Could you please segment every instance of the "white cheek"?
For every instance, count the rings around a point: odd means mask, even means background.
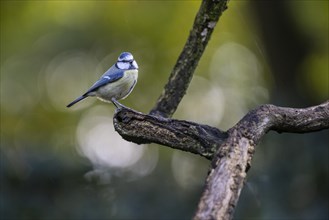
[[[119,69],[121,69],[125,70],[129,69],[130,64],[129,63],[121,62],[117,62],[117,65]]]

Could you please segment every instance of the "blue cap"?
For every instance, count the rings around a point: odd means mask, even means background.
[[[134,60],[133,55],[131,53],[127,52],[123,52],[123,54],[122,52],[118,58],[118,61],[121,62],[129,62]]]

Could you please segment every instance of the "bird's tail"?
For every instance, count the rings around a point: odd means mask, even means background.
[[[81,96],[79,97],[65,107],[69,107],[68,108],[72,106],[78,102],[88,97],[86,96]]]

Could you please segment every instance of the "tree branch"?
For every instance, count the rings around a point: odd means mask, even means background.
[[[244,136],[251,140],[257,144],[262,136],[270,130],[276,131],[279,133],[287,132],[290,133],[306,133],[318,131],[329,128],[329,100],[316,106],[305,108],[294,108],[280,107],[273,105],[267,104],[259,107],[251,111],[245,116],[233,127],[228,131],[232,130],[237,129],[244,133]]]
[[[164,117],[171,117],[177,108],[181,100],[185,94],[194,72],[215,27],[218,20],[222,13],[227,7],[227,0],[203,0],[199,10],[194,21],[193,27],[186,43],[172,71],[168,81],[154,108],[151,110],[150,114],[155,115],[160,115]]]
[[[194,219],[202,220],[215,219],[219,220],[232,219],[234,212],[246,175],[246,173],[254,147],[252,143],[246,138],[242,137],[240,133],[235,129],[230,135],[226,142],[219,149],[212,161],[212,165],[206,181],[206,185],[199,203],[197,211]]]
[[[304,109],[283,108],[278,107],[274,108],[278,114],[275,115],[275,119],[273,119],[275,122],[271,128],[271,130],[274,130],[280,133],[282,132],[299,133],[305,133],[327,129],[329,126],[329,101],[327,101],[320,105]]]
[[[243,136],[257,144],[262,136],[270,130],[280,132],[300,133],[313,132],[329,128],[329,101],[320,105],[303,109],[287,108],[270,105],[263,105],[251,111],[245,116],[233,127],[226,132],[210,126],[184,120],[170,119],[159,116],[146,115],[128,108],[121,108],[117,110],[114,116],[114,126],[117,132],[126,140],[139,144],[156,143],[177,149],[194,153],[202,156],[211,159],[218,148],[222,144],[226,141],[229,135],[233,130],[237,130]]]
[[[269,131],[300,133],[311,132],[329,128],[329,101],[317,106],[303,109],[284,108],[271,105],[263,105],[251,111],[234,126],[226,132],[206,125],[181,120],[169,119],[175,111],[187,89],[196,67],[204,51],[213,30],[221,14],[227,7],[227,0],[203,0],[194,22],[193,28],[164,89],[155,106],[148,115],[126,108],[119,108],[114,116],[114,126],[117,132],[125,139],[139,144],[146,143],[156,143],[201,155],[212,161],[210,170],[206,182],[203,194],[200,200],[194,219],[232,219],[237,202],[253,156],[255,147],[264,135]]]
[[[194,219],[232,219],[233,215],[248,169],[250,168],[255,146],[259,143],[260,140],[270,129],[278,132],[302,133],[318,131],[329,128],[329,101],[320,105],[303,109],[299,109],[279,107],[272,105],[263,105],[256,109],[251,111],[233,127],[228,130],[228,137],[223,143],[214,155],[212,162],[212,166],[206,182],[205,188],[202,196]]]
[[[205,188],[196,212],[195,219],[232,219],[233,215],[247,172],[250,167],[255,147],[266,133],[271,130],[279,132],[302,133],[318,131],[329,128],[329,101],[317,106],[301,109],[279,107],[272,105],[263,105],[251,111],[245,116],[233,127],[226,132],[221,131],[216,128],[188,121],[164,118],[159,116],[146,115],[127,108],[122,108],[118,109],[114,116],[114,126],[117,132],[125,139],[139,144],[146,143],[156,143],[197,154],[212,160],[210,172],[207,178]]]
[[[216,128],[209,126],[187,121],[164,118],[159,116],[146,115],[128,108],[121,108],[114,114],[114,126],[116,131],[126,140],[139,144],[156,143],[177,149],[197,154],[210,159],[218,147],[218,144],[222,143],[227,137],[227,133],[221,131]]]

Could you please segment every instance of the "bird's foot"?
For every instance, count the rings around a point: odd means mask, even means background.
[[[115,105],[117,109],[123,108],[127,108],[127,107],[118,102],[115,98],[112,98],[111,100],[114,105]]]

